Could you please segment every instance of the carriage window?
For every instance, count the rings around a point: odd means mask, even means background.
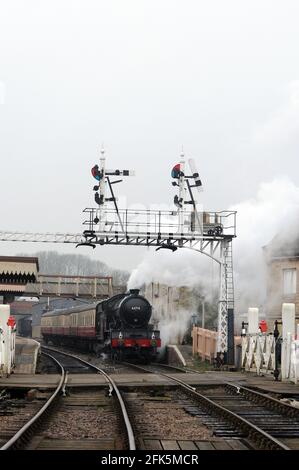
[[[293,269],[283,269],[283,292],[285,295],[292,294],[296,294],[296,287],[297,281],[296,268],[291,268]]]

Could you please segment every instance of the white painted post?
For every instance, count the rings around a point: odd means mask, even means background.
[[[6,350],[6,375],[9,376],[11,372],[11,365],[12,360],[11,353],[11,348],[12,334],[11,329],[9,326],[7,329],[7,333],[5,342]]]
[[[259,332],[259,309],[257,308],[248,308],[248,334],[258,334]]]
[[[295,342],[295,366],[294,364],[295,370],[295,372],[294,381],[296,385],[298,383],[299,371],[299,343],[298,338]]]
[[[298,356],[297,352],[298,346],[298,342],[297,340],[293,340],[291,343],[290,354],[290,375],[289,379],[295,383],[296,385],[298,377],[297,356]]]
[[[3,370],[4,358],[5,350],[4,352],[5,345],[4,338],[4,334],[1,323],[0,324],[0,375],[1,377]]]
[[[291,342],[295,335],[295,303],[283,303],[282,308],[282,346],[281,369],[281,376],[282,380],[287,380],[290,376],[291,354]]]
[[[7,323],[10,315],[10,305],[0,305],[0,327],[2,332],[1,339],[2,344],[1,345],[1,359],[0,370],[3,375],[7,375],[9,373],[10,365],[9,367],[10,357],[10,352],[9,337],[8,339],[10,329]]]
[[[289,332],[292,336],[295,335],[295,304],[293,303],[283,303],[282,308],[282,336],[283,338],[287,337],[287,335]]]

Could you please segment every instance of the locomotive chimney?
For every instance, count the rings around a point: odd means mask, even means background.
[[[130,289],[129,292],[131,295],[139,295],[139,293],[140,289]]]

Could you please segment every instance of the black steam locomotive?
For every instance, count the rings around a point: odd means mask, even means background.
[[[149,360],[154,358],[157,354],[157,349],[161,347],[160,332],[153,327],[149,322],[152,315],[152,306],[143,296],[139,295],[139,290],[133,289],[127,293],[117,295],[100,302],[83,306],[51,311],[42,316],[41,325],[41,333],[46,343],[50,341],[54,344],[77,346],[100,354],[109,352],[113,358],[137,358]]]

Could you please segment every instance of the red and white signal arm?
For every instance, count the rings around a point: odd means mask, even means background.
[[[171,173],[171,177],[177,179],[179,178],[180,174],[180,164],[176,164],[172,169]]]
[[[91,170],[92,175],[96,180],[100,181],[101,177],[101,175],[99,171],[98,165],[95,165]]]

